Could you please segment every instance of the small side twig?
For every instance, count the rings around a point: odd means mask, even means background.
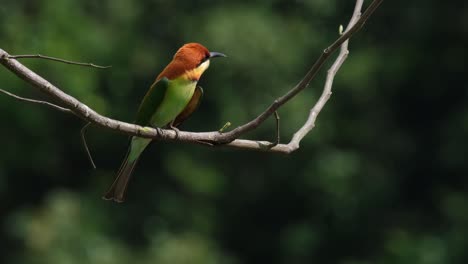
[[[36,55],[10,55],[6,58],[11,59],[22,59],[33,58],[37,58],[55,61],[67,64],[83,66],[87,67],[91,67],[101,69],[106,69],[112,67],[111,65],[107,66],[96,65],[96,64],[91,63],[87,63],[72,61],[44,55],[38,54],[34,54]]]
[[[275,141],[266,143],[262,141],[256,141],[256,143],[264,149],[266,149],[268,150],[273,148],[279,144],[280,142],[280,118],[277,110],[273,112],[276,123],[276,137]]]
[[[74,112],[67,108],[62,107],[45,101],[38,100],[27,98],[26,98],[19,96],[7,91],[0,88],[0,92],[1,92],[14,98],[18,100],[28,102],[46,105],[50,107],[54,108],[60,111],[71,114],[74,114]]]
[[[277,141],[273,142],[272,147],[278,145],[280,142],[280,118],[277,110],[276,112],[275,110],[274,115],[276,122],[276,140]]]
[[[83,126],[81,130],[81,136],[82,142],[86,151],[88,157],[91,164],[94,170],[95,168],[96,170],[96,166],[94,162],[88,146],[86,141],[85,134],[87,129],[91,123],[92,122],[89,122]]]
[[[231,126],[231,122],[227,121],[229,122],[227,122],[222,126],[224,127],[221,127],[218,131],[219,133],[223,133],[224,131],[225,130],[229,127]]]

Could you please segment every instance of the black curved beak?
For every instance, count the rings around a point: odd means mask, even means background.
[[[227,57],[225,54],[217,52],[210,52],[210,58],[219,57]]]

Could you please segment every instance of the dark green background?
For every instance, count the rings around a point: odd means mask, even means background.
[[[124,204],[107,203],[100,198],[111,182],[126,150],[127,137],[104,129],[90,128],[86,137],[99,169],[92,171],[81,143],[79,132],[84,123],[75,117],[41,106],[20,102],[0,94],[1,141],[0,162],[0,237],[1,263],[354,263],[466,263],[468,242],[468,103],[466,61],[468,53],[468,10],[466,1],[413,1],[385,1],[364,27],[350,42],[350,56],[336,77],[332,97],[317,120],[317,126],[302,142],[299,150],[289,156],[164,142],[154,144],[146,151],[137,168]],[[104,115],[131,122],[146,90],[183,42],[200,42],[212,50],[226,53],[230,58],[215,60],[200,82],[206,91],[201,108],[181,128],[192,131],[216,130],[229,120],[235,127],[253,118],[278,96],[297,83],[325,47],[337,38],[339,24],[347,24],[355,2],[330,0],[218,1],[45,0],[41,1],[2,0],[0,4],[0,47],[12,54],[39,53],[63,58],[114,66],[106,71],[39,60],[23,60],[24,64],[72,95]],[[286,142],[304,121],[322,89],[326,72],[325,67],[307,89],[280,110],[282,141]],[[0,69],[0,88],[31,98],[48,99],[5,69]],[[246,138],[274,139],[274,121],[270,120]]]

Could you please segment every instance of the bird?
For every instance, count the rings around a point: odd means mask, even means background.
[[[187,43],[177,50],[172,60],[157,77],[145,95],[138,109],[136,117],[135,124],[142,126],[149,126],[157,128],[170,128],[178,132],[177,127],[184,121],[197,109],[203,95],[203,89],[197,85],[200,78],[210,65],[210,59],[218,57],[228,57],[224,54],[219,52],[210,52],[204,45],[197,43]],[[133,136],[130,140],[127,153],[117,173],[115,180],[102,198],[106,200],[111,200],[119,203],[124,201],[130,177],[141,155],[148,145],[151,143],[152,139],[144,138]]]

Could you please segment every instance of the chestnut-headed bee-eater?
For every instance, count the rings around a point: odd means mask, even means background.
[[[218,52],[210,52],[207,48],[200,44],[196,43],[189,43],[184,45],[177,51],[172,60],[158,76],[144,97],[139,107],[135,123],[142,126],[150,126],[160,128],[165,127],[169,127],[177,130],[177,126],[191,115],[195,111],[199,104],[204,91],[196,84],[201,76],[210,64],[210,59],[216,57],[227,57],[223,54]],[[127,155],[121,165],[115,180],[103,198],[107,200],[112,200],[118,202],[123,202],[130,177],[140,156],[151,141],[151,139],[136,137],[131,138]]]

